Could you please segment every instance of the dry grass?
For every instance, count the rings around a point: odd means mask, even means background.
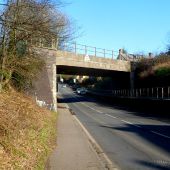
[[[8,170],[17,169],[44,169],[44,163],[50,150],[54,147],[54,142],[56,135],[55,124],[56,126],[56,113],[54,113],[38,107],[31,98],[28,97],[14,91],[8,92],[1,92],[0,95],[0,169],[10,169]]]
[[[162,56],[152,59],[145,59],[140,62],[138,66],[139,71],[140,69],[139,74],[140,78],[143,78],[151,76],[163,76],[170,75],[170,56],[166,56],[162,55]]]
[[[161,68],[170,68],[170,61],[169,61],[162,63],[158,64],[153,67],[153,70],[157,70]]]

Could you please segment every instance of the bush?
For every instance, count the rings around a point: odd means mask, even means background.
[[[140,78],[142,78],[152,76],[160,76],[167,75],[169,71],[170,67],[170,56],[164,54],[160,54],[160,55],[154,58],[150,59],[143,59],[138,63],[136,68],[136,72]]]

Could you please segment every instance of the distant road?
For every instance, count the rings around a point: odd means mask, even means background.
[[[86,96],[80,96],[74,93],[69,87],[63,88],[59,85],[59,93],[64,97],[61,101],[67,103],[69,106],[75,113],[78,118],[102,148],[111,160],[115,163],[123,170],[170,170],[170,120],[163,120],[156,118],[152,116],[148,116],[144,113],[133,112],[122,108],[97,102],[96,100]]]

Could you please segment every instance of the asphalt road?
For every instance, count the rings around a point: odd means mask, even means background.
[[[121,168],[119,169],[126,170],[170,170],[170,121],[156,118],[152,116],[148,116],[147,114],[138,112],[133,112],[121,107],[105,104],[99,102],[94,99],[87,96],[81,96],[74,93],[69,87],[63,88],[59,84],[59,92],[64,98],[59,102],[66,102],[69,106],[74,112],[78,118],[102,148],[109,158]]]

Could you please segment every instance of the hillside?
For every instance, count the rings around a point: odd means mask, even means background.
[[[0,95],[0,169],[44,169],[44,164],[50,151],[54,148],[56,136],[56,113],[49,111],[45,109],[39,108],[31,98],[20,93],[16,92],[12,90],[13,91],[7,92],[1,92]]]
[[[140,61],[137,65],[135,72],[136,76],[136,87],[154,87],[169,86],[170,84],[170,55],[167,55],[163,54],[154,58],[148,59],[144,59]]]

